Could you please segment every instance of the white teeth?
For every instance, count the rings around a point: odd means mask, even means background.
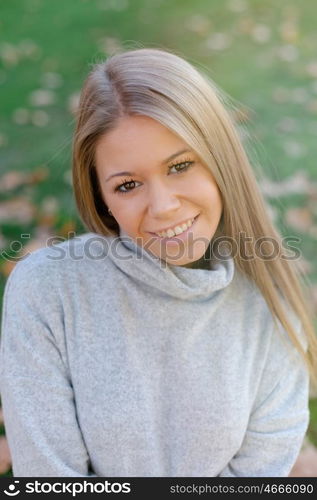
[[[180,226],[176,226],[176,227],[172,229],[168,229],[168,230],[163,232],[157,233],[156,234],[161,237],[166,237],[170,238],[172,237],[180,234],[187,230],[193,223],[194,219],[191,219],[184,223]]]
[[[174,230],[175,234],[177,235],[182,233],[183,231],[184,233],[184,229],[181,228],[183,227],[177,226],[176,227]],[[187,227],[186,228],[187,230]]]
[[[172,229],[168,229],[167,233],[166,231],[167,237],[173,237],[175,234],[173,230]]]

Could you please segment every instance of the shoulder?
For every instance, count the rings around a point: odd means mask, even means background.
[[[29,254],[19,261],[18,261],[10,274],[6,284],[6,295],[12,289],[17,292],[20,289],[32,294],[32,290],[37,291],[39,286],[43,290],[51,291],[60,285],[68,279],[76,279],[80,274],[89,275],[89,271],[99,265],[107,266],[109,260],[107,257],[112,238],[99,235],[95,233],[85,233],[71,239],[41,248]]]
[[[244,319],[245,328],[243,332],[245,344],[249,346],[253,345],[256,346],[258,358],[267,359],[269,364],[282,362],[287,359],[299,358],[299,354],[288,332],[271,310],[266,299],[257,284],[250,277],[243,273],[239,269],[235,268],[234,279],[233,277],[230,297],[231,303],[231,307],[239,308],[240,314]],[[305,349],[307,346],[306,337],[304,333],[301,320],[288,303],[285,297],[278,293],[280,307],[284,312],[286,318],[294,329],[297,337]]]
[[[270,321],[270,311],[266,301],[256,282],[248,275],[240,270],[236,264],[230,288],[229,301],[230,299],[230,307],[239,308],[240,312],[247,317],[249,321],[264,322]]]

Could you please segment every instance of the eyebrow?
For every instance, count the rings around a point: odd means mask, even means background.
[[[187,148],[185,149],[183,149],[173,154],[161,162],[162,165],[167,163],[173,159],[186,152],[191,152],[191,150]],[[135,172],[123,171],[121,172],[119,172],[111,175],[104,181],[106,182],[112,178],[118,176],[126,175],[131,176],[133,176],[138,175]]]

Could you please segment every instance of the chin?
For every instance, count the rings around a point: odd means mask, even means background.
[[[165,260],[169,265],[182,266],[190,265],[193,261],[194,262],[193,260],[185,259],[174,259],[176,260],[170,259],[165,259]]]
[[[186,266],[198,261],[204,256],[206,249],[205,247],[204,250],[200,252],[195,252],[195,255],[185,256],[178,258],[177,258],[176,254],[174,259],[171,253],[167,256],[163,257],[163,258],[167,263],[171,265],[182,266]]]
[[[210,241],[205,237],[204,238],[200,237],[202,238],[197,238],[193,245],[181,245],[176,244],[170,245],[161,245],[156,241],[153,245],[148,247],[151,252],[159,258],[171,265],[180,266],[184,266],[189,265],[197,261],[203,257],[209,245]]]

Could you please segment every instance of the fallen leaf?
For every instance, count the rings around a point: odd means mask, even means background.
[[[306,105],[306,109],[311,112],[313,113],[317,113],[317,100],[315,99],[311,99]]]
[[[49,169],[45,166],[40,166],[32,172],[9,171],[3,175],[0,179],[0,192],[6,192],[17,188],[22,185],[32,184],[36,184],[43,181],[48,177],[49,173]]]
[[[68,171],[67,169],[63,175],[63,179],[65,183],[70,185],[71,187],[72,185],[72,172],[69,168]]]
[[[0,45],[0,57],[5,65],[8,66],[15,66],[19,61],[20,57],[19,50],[13,45],[9,43],[5,42]]]
[[[61,236],[69,239],[70,235],[70,233],[74,233],[76,229],[76,225],[74,221],[71,220],[64,223],[59,231],[59,233]]]
[[[255,42],[260,43],[266,43],[270,40],[271,36],[271,29],[269,26],[262,24],[256,24],[253,28],[251,32],[251,36]]]
[[[308,75],[313,77],[316,78],[317,78],[317,62],[315,61],[311,61],[306,67],[306,71]]]
[[[46,106],[51,105],[55,103],[56,97],[55,93],[51,90],[47,89],[37,89],[32,92],[29,97],[29,101],[32,106]]]
[[[7,201],[0,202],[0,222],[9,221],[13,221],[18,222],[24,224],[30,223],[33,219],[36,212],[36,208],[34,204],[29,200],[25,198],[21,197],[17,197]]]
[[[8,277],[14,268],[17,262],[18,261],[6,260],[0,263],[0,271],[2,275],[6,278],[8,278]]]
[[[31,184],[36,184],[43,181],[48,178],[49,174],[49,170],[47,166],[46,165],[42,165],[30,173],[28,181]]]
[[[278,122],[277,126],[277,130],[281,131],[282,132],[293,132],[297,130],[298,128],[298,123],[295,119],[291,117],[285,116]]]
[[[231,11],[237,13],[241,13],[247,10],[248,6],[247,2],[244,0],[230,0],[227,5],[227,8]]]
[[[117,38],[113,37],[104,37],[98,40],[98,48],[103,52],[106,54],[110,55],[122,50],[122,45],[121,41]]]
[[[297,25],[294,21],[288,20],[284,22],[283,22],[280,27],[279,29],[281,37],[282,38],[284,42],[291,43],[297,42],[299,34]]]
[[[6,173],[0,178],[0,192],[2,192],[9,191],[18,187],[24,184],[25,184],[26,180],[27,180],[27,176],[24,172],[16,171],[10,171]]]
[[[313,224],[313,219],[311,211],[305,207],[293,207],[295,208],[290,208],[286,210],[284,217],[286,224],[290,227],[302,232],[307,232]]]
[[[317,225],[315,225],[311,226],[308,230],[308,234],[312,237],[316,239],[317,239]]]
[[[237,26],[237,30],[241,33],[245,35],[250,35],[255,24],[254,20],[250,17],[243,16],[241,19],[239,19]]]
[[[48,230],[44,230],[42,226],[41,228],[40,227],[41,231],[39,229],[37,236],[34,238],[28,243],[23,247],[19,254],[19,258],[25,257],[29,255],[38,249],[47,247],[49,239],[53,237],[54,235],[53,233]]]
[[[45,227],[52,228],[56,225],[57,221],[57,215],[53,214],[47,214],[43,213],[38,215],[36,220],[37,224],[41,227]]]
[[[23,125],[27,124],[30,120],[30,111],[24,108],[18,108],[13,112],[12,117],[13,122],[19,125]]]
[[[211,25],[210,20],[206,17],[200,14],[195,14],[188,18],[186,22],[186,28],[191,31],[195,33],[202,34],[206,34],[211,29]]]
[[[38,127],[43,127],[47,125],[49,123],[50,119],[48,113],[42,110],[36,110],[38,111],[34,111],[31,116],[31,120],[32,124]]]
[[[290,95],[290,90],[286,88],[282,87],[277,87],[273,90],[272,97],[275,102],[282,103],[289,101]]]
[[[79,106],[80,96],[80,92],[75,92],[69,96],[67,105],[68,109],[72,115],[75,115],[77,112]]]
[[[287,141],[283,143],[283,148],[288,157],[295,158],[299,158],[305,156],[307,152],[306,147],[301,143],[291,140],[292,141]]]
[[[286,62],[292,62],[299,58],[299,53],[298,49],[294,45],[288,44],[283,46],[278,47],[276,52],[278,57],[282,60]]]
[[[228,33],[224,33],[218,32],[219,33],[214,33],[207,38],[204,43],[207,48],[216,51],[221,51],[226,49],[230,46],[232,42],[232,38]]]
[[[317,449],[311,443],[302,450],[297,459],[288,477],[317,477]]]
[[[41,207],[41,211],[46,214],[56,214],[58,211],[59,207],[59,203],[58,199],[52,196],[48,196],[42,200]]]
[[[313,197],[317,192],[317,183],[314,183],[308,176],[307,172],[304,170],[299,170],[291,176],[278,182],[279,181],[273,181],[265,177],[263,177],[259,180],[259,184],[261,191],[266,197],[273,198],[279,198],[283,196],[287,196],[291,194],[306,194]]]
[[[300,104],[302,104],[308,101],[310,96],[306,88],[300,87],[298,87],[291,90],[290,95],[292,102]]]
[[[8,445],[7,440],[5,436],[0,436],[0,474],[4,474],[10,469],[11,465],[11,458],[10,451]]]

